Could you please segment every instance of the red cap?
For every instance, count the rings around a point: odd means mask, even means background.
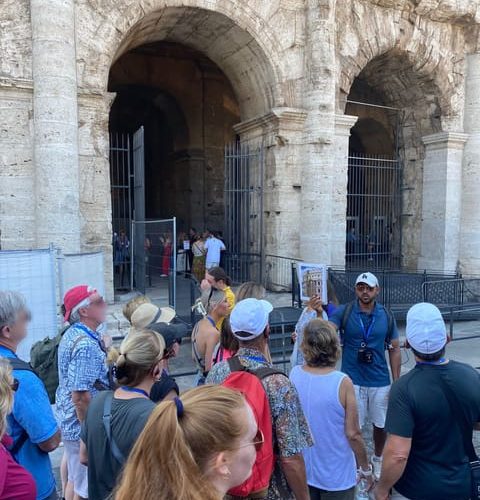
[[[64,301],[65,311],[64,320],[69,321],[72,310],[79,304],[86,299],[97,292],[97,290],[86,285],[79,285],[74,287],[67,291],[64,297]]]

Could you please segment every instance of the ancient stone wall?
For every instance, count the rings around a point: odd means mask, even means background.
[[[32,53],[29,0],[5,0],[0,7],[0,184],[0,247],[5,249],[35,248],[35,209],[34,184],[33,143]]]
[[[269,251],[342,265],[345,233],[346,155],[348,129],[356,119],[346,116],[346,101],[356,77],[362,77],[382,98],[385,104],[403,109],[400,137],[404,170],[403,249],[405,266],[415,268],[421,256],[422,205],[424,144],[421,138],[439,132],[462,133],[464,122],[465,55],[478,49],[479,3],[475,0],[271,0],[75,0],[75,61],[66,61],[65,68],[76,62],[77,100],[58,87],[60,102],[78,106],[78,186],[72,185],[72,198],[78,199],[81,249],[106,251],[106,269],[110,269],[111,249],[111,217],[108,154],[108,118],[113,97],[107,89],[111,66],[126,52],[147,43],[163,41],[183,44],[198,50],[214,62],[228,78],[239,106],[241,124],[235,130],[247,140],[257,140],[267,148],[266,198],[266,240]],[[49,206],[35,178],[35,172],[46,187],[46,167],[34,172],[33,155],[44,138],[38,129],[34,139],[32,83],[32,36],[30,4],[39,6],[39,0],[3,0],[0,10],[0,225],[3,248],[27,247],[37,245],[36,200],[42,200],[42,214]],[[56,184],[62,169],[57,156],[53,168]],[[76,160],[65,155],[65,171],[71,172]],[[61,206],[52,196],[51,209],[61,216]],[[74,134],[62,145],[74,151]],[[212,141],[220,141],[220,130],[212,130]],[[71,73],[54,75],[72,82]],[[35,54],[36,61],[47,60],[46,54]],[[65,27],[52,22],[50,32]],[[52,234],[61,239],[57,226]],[[65,43],[66,55],[73,44]],[[37,90],[46,88],[39,79]],[[45,140],[46,149],[54,147]]]

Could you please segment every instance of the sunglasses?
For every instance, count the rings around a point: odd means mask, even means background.
[[[365,284],[359,284],[355,286],[358,291],[369,291],[371,292],[375,290],[375,287],[371,287]]]
[[[237,449],[239,449],[248,446],[254,445],[256,452],[259,452],[262,448],[265,441],[264,435],[260,429],[259,428],[253,442],[249,443],[246,443],[237,447]]]
[[[14,392],[18,391],[18,389],[20,384],[18,379],[13,379],[13,381],[10,385],[11,390]]]

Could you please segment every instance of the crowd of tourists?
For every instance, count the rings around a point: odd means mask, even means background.
[[[269,349],[271,305],[262,286],[248,281],[235,290],[218,260],[210,261],[201,281],[201,296],[194,307],[201,315],[191,334],[192,357],[197,370],[193,388],[182,393],[169,371],[169,361],[177,355],[188,328],[176,319],[174,309],[157,307],[145,296],[134,297],[122,310],[131,327],[119,347],[115,348],[100,328],[106,322],[107,304],[98,291],[82,284],[65,293],[63,308],[64,329],[54,338],[33,346],[31,364],[18,359],[17,349],[27,336],[30,311],[22,295],[12,291],[0,291],[0,500],[90,499],[145,500],[163,499],[202,500],[278,499],[348,500],[361,499],[459,500],[478,499],[480,480],[472,438],[474,429],[480,430],[480,376],[473,367],[447,358],[446,349],[449,340],[440,310],[429,302],[413,305],[407,314],[405,347],[412,350],[416,363],[414,368],[401,376],[401,344],[394,315],[377,301],[380,288],[377,278],[369,272],[358,275],[350,303],[339,304],[331,285],[328,290],[328,303],[315,295],[306,303],[292,337],[294,344],[289,375],[276,368]],[[62,483],[57,489],[49,455],[63,442]],[[369,454],[364,438],[367,423],[372,426],[373,454]]]

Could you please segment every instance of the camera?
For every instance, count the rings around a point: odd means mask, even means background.
[[[358,362],[361,363],[368,364],[372,364],[373,362],[373,351],[369,349],[361,348],[358,352]]]

